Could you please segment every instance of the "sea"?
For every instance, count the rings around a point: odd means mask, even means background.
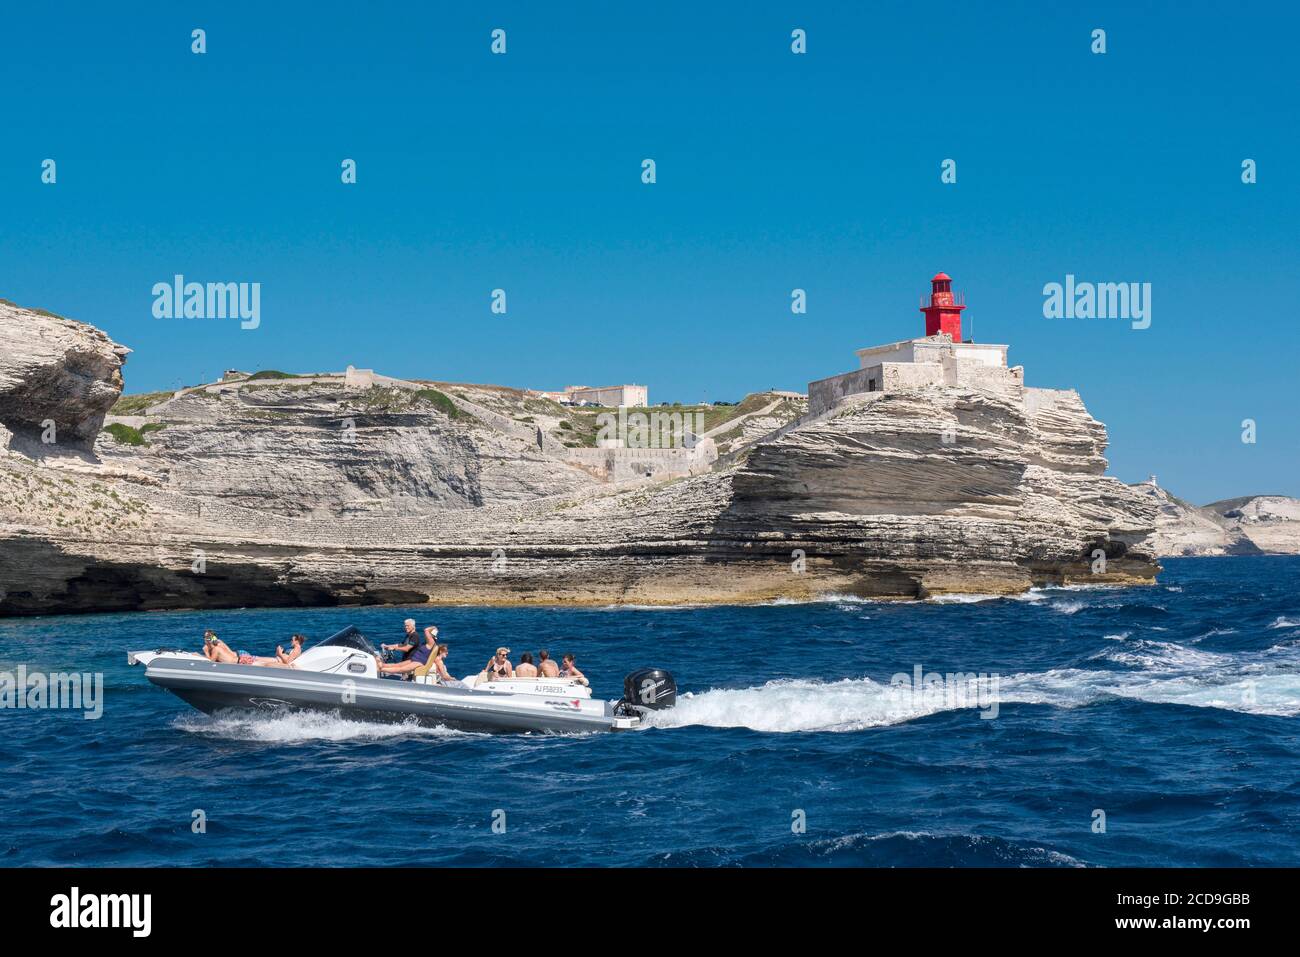
[[[96,707],[17,708],[13,693],[0,717],[0,865],[457,866],[1070,867],[1300,865],[1300,557],[1170,558],[1154,586],[1040,588],[1023,595],[889,603],[831,595],[820,601],[736,607],[378,607],[137,613],[0,619],[0,675],[70,673],[103,676]],[[572,652],[601,697],[618,698],[626,672],[651,664],[674,673],[680,700],[642,731],[615,734],[492,734],[356,721],[333,715],[203,715],[147,681],[127,651],[176,646],[198,650],[205,627],[253,653],[267,654],[298,630],[315,640],[354,624],[377,643],[398,639],[407,616],[439,626],[453,674],[477,672],[494,650]]]

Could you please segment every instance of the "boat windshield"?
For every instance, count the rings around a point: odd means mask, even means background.
[[[313,647],[346,647],[355,649],[370,655],[377,655],[378,653],[370,641],[354,626],[350,626],[316,643]]]

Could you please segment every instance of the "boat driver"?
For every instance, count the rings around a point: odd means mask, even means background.
[[[386,652],[396,650],[402,652],[402,661],[407,661],[420,646],[420,642],[415,620],[408,617],[404,623],[405,634],[401,642],[394,644],[381,644],[381,650]]]
[[[438,629],[434,626],[430,626],[425,629],[423,642],[403,661],[392,663],[385,663],[376,655],[380,675],[398,674],[404,675],[425,666],[436,649]]]

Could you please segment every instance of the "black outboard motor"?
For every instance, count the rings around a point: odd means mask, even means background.
[[[667,709],[675,706],[677,690],[673,676],[665,670],[654,668],[643,668],[626,675],[624,685],[624,700],[620,703],[638,711]]]

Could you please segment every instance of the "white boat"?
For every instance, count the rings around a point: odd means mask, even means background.
[[[128,653],[128,664],[145,666],[145,677],[205,713],[224,711],[284,712],[299,710],[330,712],[363,720],[406,721],[457,728],[496,731],[595,731],[630,730],[642,727],[644,712],[673,706],[677,692],[671,675],[659,669],[642,669],[626,676],[623,699],[608,701],[593,699],[590,687],[580,680],[535,678],[485,680],[474,674],[458,684],[440,683],[434,675],[408,680],[379,676],[374,645],[357,629],[351,626],[305,649],[290,668],[215,663],[199,653],[163,649]]]

